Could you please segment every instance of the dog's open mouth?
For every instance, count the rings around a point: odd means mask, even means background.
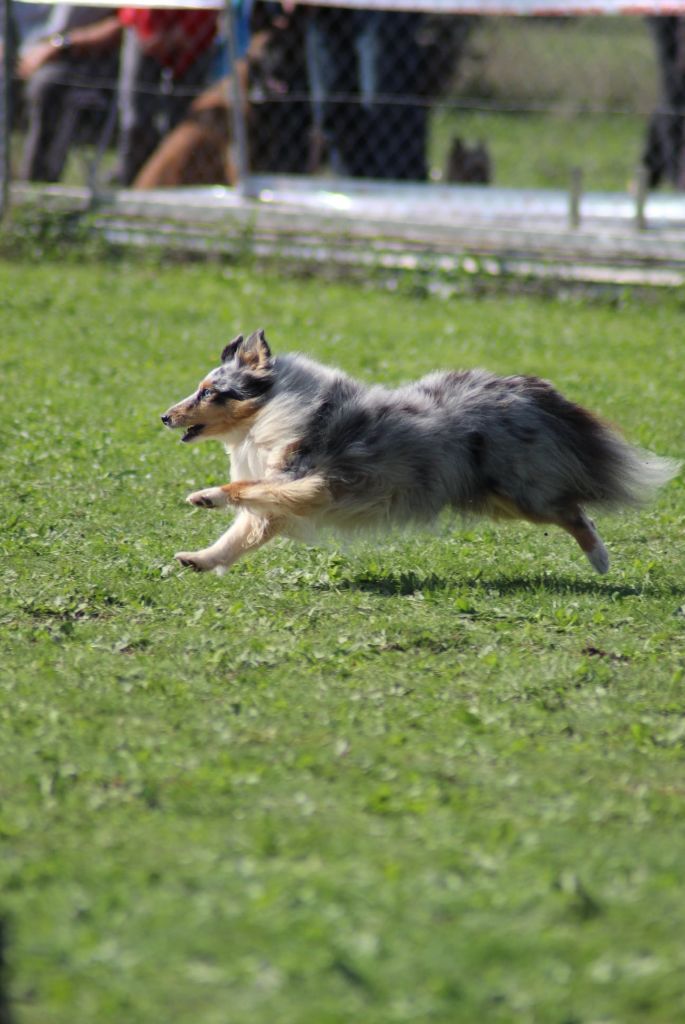
[[[188,429],[183,435],[181,439],[182,442],[187,442],[191,441],[200,435],[205,428],[205,424],[195,424]]]

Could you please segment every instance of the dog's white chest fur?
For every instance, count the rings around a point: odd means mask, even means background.
[[[265,475],[267,467],[267,452],[255,445],[252,439],[248,437],[235,446],[226,444],[226,451],[230,458],[231,474],[231,480],[237,480],[241,479],[254,480],[260,479]]]

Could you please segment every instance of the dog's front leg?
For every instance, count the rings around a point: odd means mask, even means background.
[[[242,511],[228,530],[211,546],[194,552],[179,552],[174,556],[182,565],[190,567],[198,571],[208,571],[215,570],[222,572],[246,553],[261,546],[276,535],[279,531],[278,521],[257,517],[246,511]]]
[[[271,517],[306,516],[330,506],[331,496],[324,479],[316,474],[292,480],[252,480],[240,481],[191,493],[186,499],[189,503],[199,507],[220,508],[228,505],[248,509],[259,515]]]
[[[186,497],[186,502],[197,507],[212,508],[222,508],[230,505],[226,488],[231,485],[223,485],[204,489],[199,491],[193,492]]]

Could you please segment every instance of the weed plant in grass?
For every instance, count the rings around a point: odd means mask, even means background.
[[[685,574],[683,481],[675,481],[650,511],[600,522],[614,561],[609,577],[596,577],[568,537],[527,527],[440,521],[432,532],[317,550],[276,542],[219,578],[180,571],[171,553],[215,537],[220,515],[184,506],[187,491],[225,480],[225,457],[217,446],[180,446],[159,424],[159,412],[191,389],[234,333],[264,326],[275,350],[298,349],[367,379],[397,383],[438,367],[474,366],[550,376],[566,393],[622,425],[630,438],[663,454],[682,456],[682,295],[613,304],[503,297],[438,300],[210,266],[1,264],[3,417],[0,762],[0,913],[8,939],[8,999],[19,1024],[157,1024],[392,1022],[674,1023],[685,1015],[684,766]]]

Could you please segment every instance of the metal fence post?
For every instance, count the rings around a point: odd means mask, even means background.
[[[636,180],[635,203],[635,225],[638,231],[644,231],[647,226],[645,208],[649,190],[648,179],[648,172],[646,166],[642,165],[637,169]]]
[[[10,13],[10,0],[0,0],[0,57],[1,61],[0,78],[0,220],[4,218],[9,205],[10,155],[11,133],[11,75],[13,63],[13,36]]]
[[[230,69],[229,100],[231,109],[232,147],[234,152],[237,175],[237,188],[241,191],[245,191],[249,172],[248,140],[246,118],[247,97],[241,77],[238,73],[239,50],[238,45],[239,34],[238,29],[238,17],[241,0],[225,0],[227,20],[228,48]]]
[[[581,203],[583,187],[583,174],[581,168],[575,166],[571,171],[570,187],[569,192],[569,225],[571,229],[576,229],[580,227],[581,219]]]

